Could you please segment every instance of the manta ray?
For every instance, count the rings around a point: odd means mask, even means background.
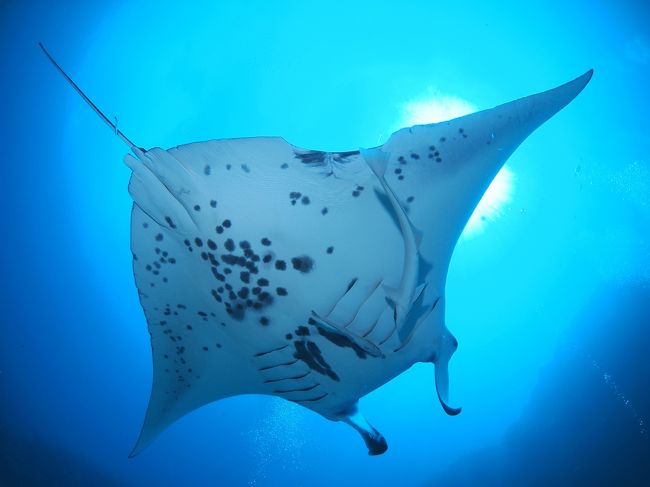
[[[559,87],[443,123],[417,125],[394,132],[383,146],[334,153],[297,147],[280,137],[252,137],[191,143],[165,150],[157,147],[146,150],[134,144],[93,104],[41,45],[47,57],[89,105],[131,149],[124,162],[132,171],[128,189],[133,199],[131,218],[131,246],[135,281],[150,334],[153,359],[153,386],[144,424],[131,456],[138,454],[172,423],[205,404],[239,394],[263,394],[279,397],[309,409],[330,420],[346,422],[360,434],[372,456],[386,452],[387,440],[361,415],[358,400],[421,361],[434,364],[436,393],[446,414],[455,415],[461,411],[448,403],[448,364],[458,344],[445,322],[445,283],[452,252],[466,222],[498,170],[527,136],[577,96],[590,80],[593,70]]]

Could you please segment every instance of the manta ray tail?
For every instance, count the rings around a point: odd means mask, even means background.
[[[115,133],[131,150],[135,154],[138,156],[142,153],[147,152],[143,149],[138,147],[118,129],[116,124],[111,121],[90,99],[78,86],[61,67],[45,48],[43,44],[39,42],[38,45],[46,56],[58,71],[81,97],[93,110]]]

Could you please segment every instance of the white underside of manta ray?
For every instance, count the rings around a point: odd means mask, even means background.
[[[124,160],[133,172],[128,189],[133,198],[131,233],[134,275],[151,337],[154,369],[153,388],[143,428],[132,455],[139,453],[171,423],[207,403],[238,394],[268,394],[295,402],[331,420],[347,422],[362,435],[370,454],[381,454],[388,448],[385,439],[359,412],[357,400],[419,362],[433,362],[438,396],[448,415],[461,411],[448,405],[448,363],[458,344],[445,325],[445,282],[450,258],[459,235],[480,198],[507,158],[531,132],[571,101],[591,79],[592,70],[561,87],[443,123],[420,125],[396,131],[382,147],[344,152],[324,152],[301,149],[276,136],[194,142],[167,150],[137,148],[94,106],[43,48],[44,52],[78,92],[133,150]]]

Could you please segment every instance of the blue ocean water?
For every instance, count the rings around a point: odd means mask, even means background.
[[[0,2],[2,188],[0,257],[3,292],[0,334],[0,485],[192,485],[200,486],[459,485],[650,485],[650,176],[650,137],[646,121],[650,106],[650,16],[645,2],[564,2],[199,2]],[[451,263],[447,287],[447,323],[461,344],[450,365],[452,401],[464,407],[461,416],[446,417],[436,398],[432,365],[419,364],[361,400],[366,417],[388,438],[389,451],[370,458],[357,434],[345,425],[327,421],[306,409],[271,397],[241,396],[208,405],[177,422],[136,459],[127,458],[140,430],[152,377],[149,337],[132,276],[129,242],[130,199],[127,188],[130,170],[121,162],[127,149],[62,80],[38,49],[41,40],[95,101],[139,147],[167,147],[204,139],[280,134],[295,145],[322,150],[353,150],[385,141],[390,132],[409,120],[486,108],[559,85],[594,67],[595,76],[582,94],[523,143],[507,163],[507,171],[473,227],[460,240]]]

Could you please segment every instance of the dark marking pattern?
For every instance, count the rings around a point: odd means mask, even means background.
[[[352,349],[356,354],[358,358],[363,359],[367,359],[367,352],[360,347],[349,338],[346,336],[328,331],[321,327],[318,327],[319,334],[332,343],[337,346],[345,348],[348,347]]]
[[[338,375],[325,360],[319,348],[315,342],[311,341],[294,341],[295,351],[293,355],[296,359],[303,362],[312,370],[328,377],[335,381],[340,381],[340,377]],[[318,400],[319,398],[312,400]]]
[[[302,273],[307,273],[311,271],[315,262],[309,256],[303,255],[304,256],[295,257],[291,259],[292,265],[294,269]]]
[[[304,164],[317,165],[321,165],[325,162],[325,157],[327,153],[322,151],[308,151],[300,152],[294,151],[294,157],[299,160]]]

